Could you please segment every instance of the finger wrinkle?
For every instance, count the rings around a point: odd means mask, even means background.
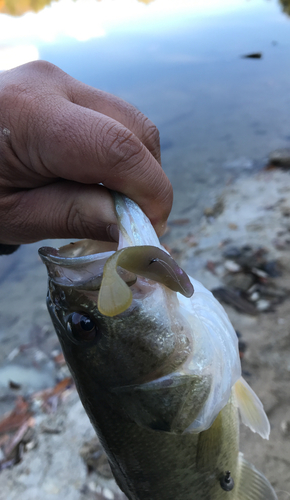
[[[123,165],[125,165],[126,171],[130,171],[135,168],[135,162],[132,161],[136,156],[138,159],[137,164],[143,161],[143,157],[142,150],[144,147],[137,137],[132,132],[116,123],[109,127],[107,132],[102,134],[102,147],[103,155],[107,160],[110,171],[117,171],[119,172],[123,170]]]

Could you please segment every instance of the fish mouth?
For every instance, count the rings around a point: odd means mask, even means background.
[[[78,288],[87,285],[91,282],[92,289],[99,289],[105,263],[110,256],[114,254],[117,249],[117,243],[111,242],[105,242],[86,239],[74,242],[59,248],[47,247],[41,247],[38,252],[40,257],[47,268],[49,278],[55,283],[60,285],[74,287]],[[99,281],[99,286],[96,285]],[[94,287],[94,280],[96,282]]]
[[[132,292],[130,288],[131,284],[135,283],[138,276],[160,283],[175,292],[178,292],[189,298],[193,293],[193,287],[187,275],[178,265],[167,252],[155,246],[150,245],[130,246],[118,250],[116,243],[108,243],[89,240],[84,240],[56,249],[44,246],[39,250],[39,254],[47,268],[49,277],[54,283],[85,290],[99,290],[98,297],[98,308],[101,314],[112,317],[117,315],[128,309],[132,302]]]

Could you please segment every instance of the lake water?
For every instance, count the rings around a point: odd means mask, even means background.
[[[150,118],[160,129],[163,167],[174,187],[175,198],[172,217],[189,217],[196,223],[206,206],[210,205],[217,190],[240,175],[247,175],[263,166],[270,150],[290,145],[289,95],[290,73],[290,18],[284,13],[278,0],[188,1],[158,0],[148,3],[131,0],[91,0],[83,1],[61,0],[36,13],[28,12],[19,17],[0,13],[0,71],[27,61],[40,58],[54,63],[74,77],[88,84],[115,94],[132,103]],[[45,309],[46,271],[36,255],[41,243],[23,246],[15,255],[0,258],[1,306],[0,339],[2,343],[0,362],[4,362],[11,351],[19,342],[26,343],[35,337],[35,328],[39,328],[46,343],[45,330],[40,330],[50,323]],[[262,53],[261,59],[242,58],[247,53]],[[47,352],[52,347],[48,341]]]
[[[211,189],[222,184],[240,171],[259,167],[271,149],[290,145],[289,111],[290,99],[288,90],[290,75],[290,18],[284,14],[278,0],[237,0],[233,2],[226,0],[189,1],[157,0],[147,4],[132,0],[91,0],[83,1],[61,0],[36,13],[29,12],[19,18],[0,14],[0,69],[27,59],[40,58],[54,63],[74,77],[88,84],[115,94],[134,104],[159,127],[161,138],[163,167],[173,184],[175,192],[174,214],[194,209],[193,216],[199,216]],[[240,57],[251,52],[262,52],[262,59],[249,59]]]

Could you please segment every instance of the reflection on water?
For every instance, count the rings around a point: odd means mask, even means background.
[[[77,1],[61,0],[35,14],[31,12],[17,18],[0,14],[0,70],[20,63],[25,60],[40,58],[52,62],[74,77],[88,84],[117,95],[133,104],[151,118],[160,129],[163,166],[173,185],[175,196],[172,217],[198,221],[205,207],[211,206],[216,191],[241,173],[246,174],[262,166],[270,150],[290,146],[289,107],[289,53],[290,49],[289,18],[282,14],[278,2],[261,0],[202,0],[155,0],[147,6],[136,0],[100,0]],[[4,357],[8,355],[13,343],[17,343],[20,330],[24,344],[29,341],[31,323],[36,322],[39,327],[45,322],[49,322],[45,308],[46,273],[37,256],[38,244],[22,247],[14,256],[0,257],[0,297],[2,308],[0,326]],[[47,1],[25,0],[21,2],[0,0],[0,8],[29,10],[45,5]],[[118,16],[112,25],[108,6],[115,4]],[[243,59],[241,55],[261,51],[262,59]],[[121,7],[129,4],[133,7],[128,12]],[[99,7],[107,17],[101,19]]]
[[[20,16],[29,11],[38,12],[48,5],[62,0],[0,0],[0,13],[10,14],[14,16]],[[143,3],[148,4],[155,0],[136,0]],[[102,0],[95,0],[100,1]],[[79,0],[77,1],[83,1]]]
[[[290,147],[289,98],[289,61],[290,51],[289,18],[282,14],[278,1],[252,0],[190,0],[157,0],[151,1],[116,0],[115,21],[106,6],[114,3],[106,0],[81,1],[59,0],[35,14],[27,11],[36,11],[51,2],[44,0],[0,1],[0,71],[28,61],[41,58],[57,65],[75,78],[95,87],[117,95],[133,104],[155,122],[160,131],[163,167],[173,184],[175,196],[172,219],[189,219],[194,225],[199,219],[205,207],[211,207],[216,192],[241,174],[247,175],[265,164],[265,159],[271,150]],[[0,257],[0,380],[16,377],[5,367],[16,347],[31,348],[35,346],[48,357],[56,347],[56,339],[45,305],[46,283],[46,271],[37,254],[39,246],[61,246],[60,242],[39,243],[24,245],[13,255]],[[25,364],[18,374],[21,379],[37,376],[34,371],[27,371]],[[246,59],[241,56],[260,51],[262,59]],[[121,9],[128,1],[132,7],[129,12]],[[8,16],[2,12],[18,15],[28,12],[20,18]],[[289,10],[289,2],[281,0],[285,11]],[[98,16],[100,6],[107,17]],[[160,3],[167,7],[164,11],[158,10]],[[51,376],[48,366],[47,379]]]
[[[239,173],[260,167],[271,150],[290,146],[289,113],[289,18],[282,14],[278,2],[261,0],[194,0],[155,0],[147,5],[137,0],[98,0],[79,1],[61,0],[35,14],[29,13],[16,19],[0,13],[0,71],[29,60],[41,58],[52,62],[74,77],[90,85],[115,94],[132,103],[152,119],[160,129],[163,163],[163,167],[173,184],[175,193],[174,216],[180,216],[189,210],[192,217],[197,218],[210,202],[211,192]],[[36,9],[45,4],[47,0],[0,0],[0,8]],[[242,59],[242,55],[260,51],[263,57],[258,60]]]
[[[40,58],[52,62],[74,77],[90,85],[115,94],[132,103],[152,119],[160,129],[163,161],[163,166],[174,186],[175,194],[174,214],[181,215],[190,209],[193,217],[198,217],[209,203],[212,190],[222,185],[239,172],[259,168],[270,151],[280,147],[289,147],[290,133],[288,128],[289,104],[288,92],[289,84],[289,18],[281,13],[278,2],[261,0],[194,0],[155,0],[147,5],[137,0],[98,0],[79,1],[61,0],[35,14],[29,13],[17,19],[0,13],[0,71],[27,61]],[[0,0],[0,8],[13,12],[30,9],[36,10],[45,5],[48,0]],[[258,60],[242,59],[243,54],[261,52],[263,57]]]
[[[31,11],[37,13],[45,7],[54,3],[58,2],[63,0],[0,0],[0,13],[9,14],[13,16],[20,16],[26,13]],[[290,0],[278,0],[281,5],[283,10],[286,14],[290,15]],[[144,4],[149,4],[153,2],[159,0],[135,0]],[[104,2],[107,0],[94,0],[98,2],[102,1]],[[84,0],[73,0],[80,2]],[[181,3],[176,0],[177,5]],[[220,2],[217,1],[216,3],[223,3],[222,1]]]
[[[284,12],[289,15],[290,15],[290,0],[279,0],[280,4],[281,3],[283,11]]]

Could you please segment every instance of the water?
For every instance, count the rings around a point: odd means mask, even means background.
[[[132,103],[155,122],[160,130],[163,166],[173,185],[175,197],[172,218],[189,217],[193,222],[197,222],[205,206],[209,206],[216,192],[239,175],[247,175],[264,165],[269,152],[280,147],[290,147],[289,111],[290,107],[289,85],[290,75],[290,18],[282,12],[281,5],[276,1],[256,0],[190,1],[156,0],[146,5],[135,0],[101,1],[91,0],[83,1],[61,0],[36,13],[29,12],[18,18],[0,13],[0,69],[6,69],[33,59],[44,59],[57,65],[74,77],[88,84],[115,94]],[[37,255],[37,249],[42,243],[22,247],[15,255],[0,257],[1,307],[0,338],[3,346],[0,361],[4,361],[16,344],[32,342],[33,330],[50,324],[45,308],[46,272]],[[248,59],[241,56],[254,52],[262,52],[262,59]],[[53,343],[45,337],[39,348],[51,348]]]

